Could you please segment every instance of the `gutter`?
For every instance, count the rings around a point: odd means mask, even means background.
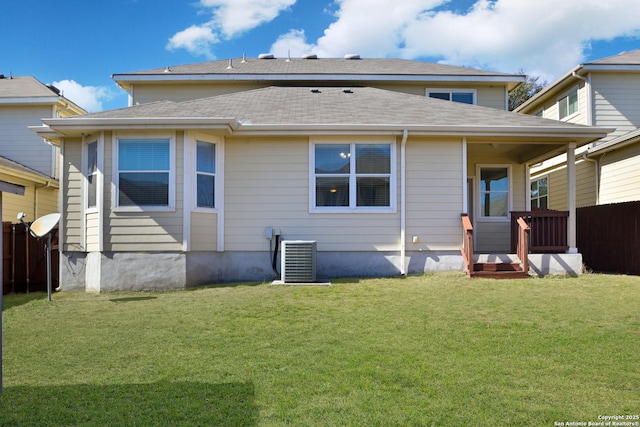
[[[600,170],[600,164],[599,160],[589,158],[587,153],[583,153],[581,158],[585,161],[591,162],[594,164],[595,168],[595,185],[596,199],[595,204],[598,205],[600,204],[599,192]]]

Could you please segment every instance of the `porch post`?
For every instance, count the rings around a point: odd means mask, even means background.
[[[576,234],[576,176],[575,153],[576,143],[570,143],[567,148],[567,206],[569,213],[567,233],[568,253],[577,253]]]

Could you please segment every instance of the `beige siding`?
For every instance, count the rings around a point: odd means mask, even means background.
[[[406,244],[407,250],[458,250],[461,244],[461,232],[460,217],[463,207],[462,164],[462,141],[453,139],[443,140],[415,139],[410,137],[406,146],[406,177],[407,181]],[[418,239],[418,243],[412,243],[415,235]]]
[[[602,204],[623,202],[640,200],[640,143],[634,144],[608,153],[601,159],[600,196],[600,203]]]
[[[395,213],[309,213],[309,143],[307,138],[228,138],[225,145],[225,246],[228,251],[267,251],[270,243],[265,237],[265,227],[281,229],[283,239],[317,240],[319,251],[352,251],[397,250],[399,246],[399,215]]]
[[[15,161],[49,176],[55,174],[52,168],[54,148],[44,143],[43,139],[29,130],[28,126],[42,125],[42,117],[52,117],[52,106],[0,106],[0,143],[0,155]]]
[[[65,211],[62,219],[65,238],[64,236],[63,251],[75,251],[84,250],[81,245],[82,243],[82,213],[83,207],[82,194],[82,169],[81,164],[82,154],[82,144],[79,138],[65,139],[64,144],[64,149],[63,178],[65,185],[63,191],[63,200],[65,200]]]
[[[591,162],[581,160],[576,163],[576,207],[592,206],[596,204],[596,184],[595,165]],[[545,176],[549,178],[549,208],[555,210],[567,210],[567,170],[565,165],[550,171],[532,176],[532,180]]]
[[[588,97],[589,95],[584,82],[580,82],[566,87],[566,90],[558,94],[558,96],[547,100],[535,108],[529,108],[527,114],[534,114],[542,109],[543,113],[542,117],[554,120],[560,120],[559,113],[558,101],[566,95],[577,86],[578,88],[578,114],[569,117],[566,121],[571,123],[587,125],[588,121]]]
[[[261,88],[268,86],[274,82],[230,82],[221,84],[211,83],[183,83],[153,84],[139,83],[134,86],[133,95],[133,104],[169,100],[177,102]],[[442,85],[442,84],[428,84],[428,88],[471,89],[476,90],[477,100],[478,105],[505,110],[505,87],[500,85],[492,86],[473,85],[460,83],[454,85],[450,83]],[[364,82],[368,86],[416,95],[424,96],[427,88],[424,83]],[[335,86],[346,83],[335,82]]]
[[[600,143],[634,130],[640,126],[640,86],[640,75],[619,73],[613,74],[602,74],[594,73],[591,78],[594,89],[594,106],[596,117],[594,125],[605,127],[613,127],[617,130],[604,138]]]
[[[184,173],[183,169],[184,157],[183,149],[184,139],[184,132],[177,132],[175,148],[175,189],[176,193],[175,204],[175,211],[167,212],[120,212],[111,210],[111,191],[105,191],[105,209],[106,219],[104,227],[105,238],[104,245],[104,251],[178,251],[183,249],[183,187]],[[112,182],[113,176],[113,158],[114,153],[110,136],[105,135],[105,186]],[[145,136],[141,132],[140,136]]]
[[[2,221],[17,222],[17,214],[23,211],[27,216],[24,221],[33,221],[39,217],[50,213],[59,212],[58,203],[58,190],[55,186],[47,188],[43,183],[36,183],[27,179],[6,173],[0,173],[0,179],[5,181],[24,186],[25,188],[25,194],[21,196],[8,193],[3,193],[3,200]]]
[[[100,239],[99,230],[99,215],[96,211],[95,213],[88,213],[86,216],[86,252],[92,252],[99,251],[99,243]]]
[[[202,83],[183,83],[149,84],[139,83],[134,86],[133,93],[133,103],[144,103],[168,100],[178,102],[219,95],[261,88],[269,85],[250,82],[234,82],[221,85]]]
[[[191,212],[191,251],[217,251],[217,227],[218,215],[213,213],[195,212]]]

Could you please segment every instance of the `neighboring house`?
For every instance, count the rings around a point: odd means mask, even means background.
[[[69,117],[87,112],[62,96],[56,88],[44,85],[33,77],[8,77],[0,74],[0,179],[24,186],[25,190],[24,196],[5,194],[3,201],[3,210],[2,221],[16,222],[17,212],[26,212],[28,221],[32,221],[43,215],[59,211],[58,171],[60,159],[58,146],[45,144],[42,139],[29,130],[29,126],[38,125],[43,118]]]
[[[607,130],[506,112],[508,90],[523,81],[524,77],[414,61],[379,59],[307,59],[241,59],[172,67],[112,76],[131,96],[131,107],[70,118],[48,119],[33,131],[63,149],[61,244],[61,283],[64,290],[168,289],[216,282],[272,280],[278,276],[272,271],[274,234],[285,240],[317,241],[317,274],[322,277],[376,276],[463,269],[461,214],[468,213],[474,225],[476,251],[488,254],[506,254],[510,246],[510,211],[528,209],[529,165],[605,137]],[[576,253],[571,259],[545,255],[532,260],[533,271],[543,273],[572,270],[578,274],[582,259]],[[569,243],[575,249],[574,228],[569,227]]]
[[[578,207],[640,200],[640,49],[599,60],[579,65],[516,109],[517,112],[573,123],[605,127],[616,129],[606,137],[576,150],[577,181],[574,190]],[[567,209],[567,190],[571,189],[566,182],[566,156],[561,155],[532,168],[531,185],[532,206],[562,210]]]

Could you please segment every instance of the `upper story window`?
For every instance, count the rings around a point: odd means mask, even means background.
[[[115,175],[116,187],[116,207],[133,207],[145,209],[152,208],[173,208],[174,200],[174,169],[173,142],[171,138],[118,138],[117,143],[117,170]]]
[[[578,113],[578,88],[576,87],[563,97],[559,99],[558,103],[559,113],[559,119],[561,120]]]
[[[97,207],[97,191],[98,187],[97,183],[98,179],[98,142],[94,141],[87,144],[87,152],[85,168],[86,168],[87,195],[86,199],[87,201],[87,208],[89,209]]]
[[[215,208],[216,160],[216,144],[202,141],[197,141],[196,158],[196,174],[197,202],[196,206],[199,208]]]
[[[544,177],[531,182],[531,208],[548,209],[548,178]]]
[[[313,144],[312,158],[313,174],[311,194],[313,195],[312,210],[332,211],[339,210],[357,210],[388,211],[394,208],[395,186],[394,146],[389,143],[355,143],[321,144]]]
[[[480,186],[480,217],[486,219],[507,219],[510,208],[510,170],[508,166],[479,166]]]
[[[433,98],[445,100],[454,102],[458,102],[468,104],[476,104],[476,92],[473,90],[444,89],[427,89],[426,93],[428,97]]]

